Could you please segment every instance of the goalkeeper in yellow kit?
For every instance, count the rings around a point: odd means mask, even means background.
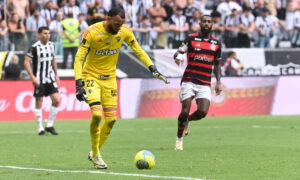
[[[89,160],[93,162],[95,168],[100,169],[106,169],[107,165],[103,160],[100,154],[100,150],[107,139],[116,120],[117,98],[116,67],[121,46],[124,40],[128,44],[138,57],[149,69],[155,78],[162,80],[166,83],[169,83],[167,79],[161,74],[157,70],[150,58],[140,46],[132,32],[127,26],[122,24],[125,22],[125,13],[122,8],[114,7],[109,12],[106,21],[100,22],[92,25],[86,29],[83,35],[80,46],[75,57],[74,68],[76,83],[76,98],[80,101],[84,101],[89,104],[91,110],[92,118],[90,124],[90,131],[92,150],[88,156]],[[104,112],[104,120],[100,127],[100,122],[102,118],[102,108]],[[86,62],[84,63],[85,58],[86,58]]]

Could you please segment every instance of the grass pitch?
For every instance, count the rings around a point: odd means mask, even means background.
[[[110,169],[104,170],[97,170],[93,168],[92,163],[87,160],[87,156],[90,149],[89,120],[65,121],[55,121],[55,127],[61,135],[38,137],[35,122],[0,122],[0,180],[16,180],[53,179],[58,180],[81,179],[154,179],[154,175],[158,175],[157,179],[182,177],[188,180],[188,177],[205,179],[226,180],[287,180],[300,179],[300,116],[251,116],[249,117],[211,117],[201,121],[192,122],[190,135],[184,139],[184,151],[174,151],[177,123],[177,119],[135,119],[127,120],[119,119],[114,128],[109,139],[102,149],[102,155]],[[138,170],[134,165],[133,160],[136,153],[144,149],[150,150],[156,157],[156,166],[150,170]],[[12,166],[37,169],[13,169],[7,167]],[[90,173],[96,171],[102,171],[107,174]],[[147,176],[135,176],[131,174],[143,174]],[[122,174],[108,174],[108,172],[120,173]]]

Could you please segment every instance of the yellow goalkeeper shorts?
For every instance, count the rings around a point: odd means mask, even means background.
[[[86,76],[88,77],[83,77],[84,85],[84,87],[86,91],[88,97],[86,102],[90,105],[96,105],[99,101],[103,107],[117,107],[117,102],[118,98],[117,93],[117,83],[115,78],[104,80],[99,79],[92,77]]]

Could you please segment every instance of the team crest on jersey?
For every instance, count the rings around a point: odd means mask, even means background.
[[[121,38],[122,37],[118,36],[116,38],[117,42],[120,42]]]
[[[210,47],[212,51],[215,51],[216,49],[216,45],[215,44],[211,44],[211,46]]]
[[[117,96],[117,90],[111,90],[111,96]]]

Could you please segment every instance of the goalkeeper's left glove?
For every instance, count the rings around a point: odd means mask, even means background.
[[[152,66],[149,66],[149,69],[154,77],[165,82],[167,84],[169,84],[170,83],[165,76],[164,76],[159,72],[158,71],[154,65],[150,65]]]

